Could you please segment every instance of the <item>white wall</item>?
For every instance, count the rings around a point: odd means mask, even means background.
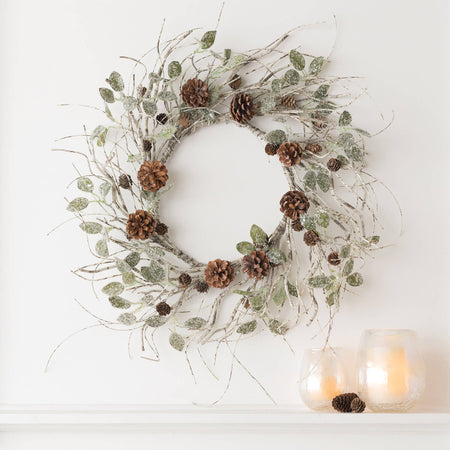
[[[200,371],[200,386],[193,383],[184,361],[172,352],[158,365],[128,358],[126,336],[96,328],[71,339],[56,356],[49,374],[42,374],[46,358],[53,347],[69,333],[93,322],[72,299],[94,304],[89,287],[68,272],[84,262],[88,256],[71,224],[46,238],[46,232],[65,218],[64,188],[74,172],[68,157],[50,152],[57,137],[80,133],[80,123],[93,128],[101,118],[93,112],[82,108],[59,108],[59,103],[100,105],[96,90],[113,68],[125,71],[128,65],[118,60],[120,55],[139,56],[155,43],[162,19],[166,17],[166,37],[190,27],[214,28],[221,3],[183,0],[160,1],[4,0],[0,4],[1,67],[0,146],[1,257],[0,372],[0,403],[169,403],[212,402],[222,393],[226,380],[216,383]],[[447,6],[446,1],[288,1],[264,2],[227,0],[215,45],[242,50],[257,47],[296,25],[331,19],[334,12],[338,22],[337,38],[329,73],[366,76],[360,84],[369,86],[375,104],[357,120],[374,128],[382,124],[375,112],[380,109],[388,118],[394,109],[395,123],[384,133],[369,142],[369,168],[395,192],[403,208],[406,231],[395,245],[381,252],[365,268],[366,285],[358,298],[349,298],[336,321],[332,343],[354,349],[363,328],[413,328],[420,333],[428,371],[428,386],[420,407],[436,409],[448,408],[450,401],[448,385],[449,344],[448,235],[448,145],[445,134],[448,125]],[[269,337],[253,341],[241,350],[243,358],[280,403],[299,403],[296,381],[301,348],[320,344],[320,340],[310,342],[311,332],[300,330],[289,338],[299,353],[294,357],[280,342]],[[222,217],[205,203],[206,220],[226,228],[240,216],[240,226],[215,243],[214,252],[228,252],[263,205],[256,203],[244,214],[252,189],[243,185],[236,192],[240,202],[234,211],[227,203]],[[268,401],[244,372],[237,370],[225,403],[264,403]],[[207,229],[196,230],[194,220],[186,220],[186,229],[174,223],[174,237],[188,249],[206,256],[212,251],[207,238],[201,239]],[[253,165],[267,174],[277,172],[264,156]],[[212,169],[224,158],[226,147],[219,144],[217,160],[211,157],[206,166]],[[324,45],[333,41],[330,26],[316,34]],[[171,217],[181,200],[173,194],[166,214]],[[387,227],[392,230],[399,224],[386,212]],[[260,218],[268,228],[274,225],[272,214]],[[257,152],[261,144],[250,136],[248,145]],[[231,130],[226,139],[237,143],[240,136]],[[208,146],[202,138],[185,146]],[[266,358],[260,360],[261,351],[252,351],[261,344]],[[218,173],[218,180],[226,184],[227,177]],[[255,174],[249,174],[252,184],[259,180]]]

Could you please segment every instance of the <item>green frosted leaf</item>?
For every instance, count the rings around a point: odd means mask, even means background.
[[[354,138],[352,134],[347,132],[344,133],[341,133],[338,137],[336,142],[338,146],[340,146],[345,149],[343,150],[350,148],[353,144],[354,146]]]
[[[344,265],[342,272],[343,277],[344,276],[347,276],[352,273],[354,266],[354,260],[352,259],[348,259]]]
[[[300,221],[303,227],[307,230],[316,230],[315,219],[313,216],[309,216],[309,215],[304,214],[300,216]]]
[[[306,172],[303,178],[303,182],[305,186],[311,190],[315,190],[316,184],[316,175],[314,171],[311,170]]]
[[[317,184],[319,187],[323,192],[327,192],[330,188],[331,186],[331,182],[328,174],[324,172],[321,171],[317,173]]]
[[[298,297],[298,291],[295,285],[291,283],[288,280],[287,284],[288,288],[288,291],[291,296]]]
[[[190,330],[199,330],[203,328],[206,324],[208,322],[204,319],[200,317],[194,317],[185,321],[184,326],[186,328]]]
[[[157,259],[162,258],[165,254],[164,250],[160,249],[162,248],[151,246],[146,246],[145,248],[145,252],[150,259]]]
[[[252,243],[244,241],[243,242],[239,242],[236,246],[236,248],[240,254],[247,255],[251,254],[251,252],[256,250],[255,246]]]
[[[272,111],[276,106],[276,101],[274,96],[272,95],[267,95],[262,99],[260,108],[262,114],[266,114]]]
[[[277,306],[281,306],[283,304],[287,297],[284,285],[284,279],[282,278],[281,277],[277,284],[276,290],[272,300]]]
[[[284,335],[288,331],[286,327],[282,325],[282,324],[279,320],[275,319],[270,319],[268,322],[268,327],[270,331],[274,334],[280,335]]]
[[[350,274],[346,279],[349,285],[355,287],[361,286],[363,283],[363,278],[361,274],[357,272]]]
[[[117,320],[121,323],[125,325],[131,325],[135,324],[137,320],[134,314],[130,313],[124,313],[120,315]]]
[[[146,115],[152,116],[156,115],[157,111],[157,107],[156,103],[150,100],[147,99],[142,102],[142,107]]]
[[[155,328],[157,328],[163,325],[167,322],[167,318],[157,315],[156,315],[148,318],[145,323],[150,327]]]
[[[299,52],[295,50],[291,50],[289,54],[289,58],[291,63],[294,67],[295,69],[300,70],[300,71],[304,69],[305,65],[305,59],[303,55]]]
[[[338,293],[336,292],[330,292],[326,297],[326,301],[327,305],[331,307],[332,306],[336,303],[338,297]]]
[[[77,186],[81,191],[88,192],[93,192],[94,188],[93,182],[87,177],[82,177],[77,180]]]
[[[283,79],[274,79],[273,81],[272,79],[271,87],[273,92],[278,93],[280,92],[285,82]]]
[[[118,270],[122,273],[128,272],[132,269],[131,268],[126,261],[118,259],[117,261],[116,259],[116,266]]]
[[[107,194],[108,194],[111,189],[111,184],[107,182],[103,182],[99,187],[99,191],[102,197],[105,198]]]
[[[267,243],[268,237],[266,233],[258,226],[254,224],[253,224],[250,231],[250,235],[252,239],[252,240],[255,244],[264,245]]]
[[[326,228],[329,226],[330,220],[329,216],[327,212],[322,210],[318,210],[315,214],[316,222],[318,225],[324,228]]]
[[[123,100],[123,106],[126,111],[130,111],[134,109],[137,105],[137,100],[135,97],[131,96],[126,96]]]
[[[99,91],[100,95],[105,102],[108,103],[114,103],[115,101],[114,95],[113,91],[107,88],[99,88]]]
[[[298,84],[300,80],[300,76],[298,72],[294,69],[289,69],[284,75],[284,79],[286,83],[290,85],[294,85]]]
[[[156,73],[154,72],[150,72],[148,76],[149,80],[153,83],[153,82],[157,82],[162,80],[162,77]]]
[[[172,347],[178,351],[182,351],[184,347],[185,343],[184,338],[180,335],[174,332],[170,334],[169,341],[169,342]]]
[[[370,238],[370,243],[374,244],[378,244],[380,241],[380,236],[375,235]]]
[[[216,31],[214,30],[212,31],[207,31],[202,37],[200,43],[201,41],[201,45],[202,49],[207,49],[211,47],[214,44],[216,36]]]
[[[325,84],[318,87],[313,96],[317,99],[323,99],[328,95],[329,85]]]
[[[174,79],[178,77],[181,73],[182,69],[181,64],[177,61],[173,61],[169,63],[168,68],[168,74],[171,79]]]
[[[345,111],[347,110],[343,111],[339,118],[339,126],[347,126],[351,124],[352,118],[351,114],[347,111]]]
[[[248,298],[250,305],[250,306],[253,311],[257,311],[261,310],[265,303],[265,298],[264,294],[260,293],[260,294],[253,296],[249,296]]]
[[[175,94],[169,91],[162,91],[158,93],[158,98],[163,101],[175,101],[177,98]]]
[[[78,197],[80,198],[76,198],[69,203],[67,207],[67,211],[74,212],[84,210],[89,205],[89,201],[88,199],[83,197]]]
[[[344,148],[344,150],[347,156],[351,159],[355,161],[359,162],[363,160],[363,154],[360,148],[355,144],[354,146]]]
[[[113,71],[110,75],[108,79],[106,80],[114,91],[119,92],[123,90],[124,88],[124,83],[121,75],[117,72]]]
[[[111,297],[112,296],[117,296],[121,294],[124,290],[124,286],[122,283],[118,282],[111,282],[103,287],[102,290],[103,293]]]
[[[130,271],[122,274],[122,280],[125,285],[130,286],[135,284],[136,282],[136,278],[134,272]]]
[[[286,142],[287,138],[286,133],[282,130],[272,130],[266,134],[265,138],[267,142],[273,145],[280,145],[285,142]]]
[[[132,268],[136,266],[139,263],[140,259],[140,254],[137,252],[132,252],[126,256],[124,260],[128,265],[128,266]]]
[[[88,234],[97,234],[101,232],[103,228],[101,224],[94,222],[84,222],[79,225],[82,230]]]
[[[119,296],[115,295],[116,296],[110,296],[109,299],[110,304],[115,308],[122,309],[127,309],[131,307],[131,303],[123,298]]]
[[[287,258],[283,251],[279,249],[275,248],[271,248],[267,253],[267,257],[269,258],[269,261],[275,265],[284,264],[287,260]]]
[[[257,326],[257,321],[255,320],[253,320],[242,324],[237,328],[236,332],[240,334],[248,334],[256,330]]]
[[[150,282],[155,283],[161,282],[164,278],[165,276],[165,272],[164,267],[159,264],[155,261],[151,261],[149,267],[145,266],[141,268],[141,272],[145,280]]]
[[[341,155],[337,155],[336,159],[337,159],[341,162],[341,166],[343,167],[349,164],[349,161],[345,156]]]
[[[95,248],[96,253],[100,256],[105,257],[109,256],[109,252],[107,242],[105,239],[101,239],[96,243]]]
[[[223,65],[226,65],[228,62],[231,56],[231,49],[227,48],[225,49],[224,50]]]
[[[308,279],[308,285],[313,288],[323,288],[329,284],[331,279],[327,276],[323,275],[317,275],[319,276],[315,276]]]
[[[316,75],[321,70],[323,66],[325,61],[324,57],[315,57],[311,62],[309,67],[309,71],[311,75]]]
[[[344,245],[339,251],[339,257],[342,258],[346,258],[350,256],[351,250],[351,246],[349,245]]]

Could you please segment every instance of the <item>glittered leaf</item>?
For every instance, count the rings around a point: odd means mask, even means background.
[[[266,114],[272,111],[276,106],[276,101],[274,96],[272,95],[267,95],[262,99],[260,107],[261,111],[262,114]]]
[[[286,256],[282,250],[276,248],[272,248],[267,252],[267,256],[272,264],[277,265],[285,263],[287,260]]]
[[[303,55],[297,51],[295,50],[291,50],[289,54],[289,58],[291,63],[294,67],[295,69],[300,70],[300,71],[304,69],[305,65],[305,59]]]
[[[173,93],[169,91],[162,91],[158,93],[158,98],[163,101],[173,101],[177,99],[176,95]]]
[[[132,325],[136,323],[136,317],[131,313],[124,313],[120,315],[117,320],[121,323],[125,325]]]
[[[156,103],[150,100],[147,99],[142,102],[142,107],[146,115],[153,116],[157,113],[157,107]]]
[[[331,184],[329,176],[327,173],[321,171],[317,173],[317,184],[319,187],[323,192],[327,192],[330,188]]]
[[[100,194],[101,194],[104,199],[108,193],[111,189],[111,184],[107,182],[103,182],[99,187]]]
[[[113,71],[110,75],[108,79],[106,80],[110,85],[113,90],[119,92],[123,90],[124,88],[124,83],[121,75],[117,72]]]
[[[92,138],[90,139],[94,139],[98,138],[103,135],[107,132],[107,130],[104,126],[100,125],[93,130],[90,137]]]
[[[380,240],[380,236],[375,235],[370,238],[370,243],[374,244],[378,244]]]
[[[343,111],[339,118],[339,126],[347,126],[351,124],[352,118],[351,114],[347,111]]]
[[[254,224],[251,228],[250,233],[252,240],[255,244],[264,245],[267,243],[268,237],[266,233],[258,226]]]
[[[100,95],[105,102],[108,103],[114,103],[115,99],[114,100],[114,95],[113,91],[107,88],[99,88],[99,91]]]
[[[145,280],[150,282],[155,283],[161,282],[164,278],[165,274],[165,271],[163,267],[155,261],[151,261],[149,266],[148,267],[146,266],[141,268],[141,272]]]
[[[316,176],[315,172],[310,170],[306,172],[303,178],[303,182],[305,186],[311,190],[315,190],[316,184]]]
[[[324,57],[317,57],[312,60],[310,64],[309,71],[311,75],[316,75],[322,68],[325,61]]]
[[[94,186],[92,181],[87,177],[82,177],[77,180],[77,186],[81,191],[88,192],[93,192]]]
[[[282,130],[272,130],[266,134],[265,138],[268,143],[275,145],[280,145],[285,142],[286,142],[287,138],[286,133]]]
[[[330,86],[325,84],[318,87],[318,88],[314,93],[314,98],[319,99],[323,99],[328,95],[328,91]]]
[[[79,225],[82,230],[88,234],[97,234],[101,232],[103,228],[101,224],[94,222],[84,222]]]
[[[288,280],[287,284],[288,288],[288,291],[291,296],[298,297],[298,291],[295,285],[291,283]]]
[[[149,73],[148,77],[151,82],[157,82],[162,80],[162,77],[156,73],[154,72],[150,72],[152,73]]]
[[[103,293],[109,296],[117,296],[121,294],[124,290],[124,286],[122,283],[118,282],[111,282],[103,287],[102,290]]]
[[[201,41],[201,45],[202,49],[207,49],[211,47],[214,43],[216,36],[216,32],[215,30],[213,31],[207,31],[202,37],[200,43]]]
[[[105,239],[101,239],[96,243],[95,248],[96,253],[100,256],[105,257],[109,256],[109,252],[107,242]]]
[[[251,252],[256,250],[255,246],[252,243],[244,241],[243,242],[239,242],[236,246],[236,248],[240,254],[247,255],[251,254]]]
[[[284,285],[284,280],[285,279],[281,278],[280,279],[275,290],[275,293],[272,300],[276,304],[274,305],[280,306],[283,304],[287,297]]]
[[[249,302],[250,306],[253,311],[257,311],[261,310],[265,303],[265,298],[264,294],[260,293],[260,294],[253,296],[248,297]]]
[[[134,109],[136,107],[137,103],[137,101],[135,97],[131,96],[126,96],[123,100],[123,106],[126,111],[130,111]]]
[[[354,266],[354,260],[352,259],[348,259],[344,265],[342,272],[343,277],[344,276],[347,276],[352,273]]]
[[[285,82],[283,79],[274,79],[273,81],[272,79],[271,87],[273,92],[278,93],[280,92]]]
[[[268,323],[269,330],[274,334],[280,335],[284,335],[287,331],[287,328],[284,326],[282,324],[279,320],[275,319],[270,319]]]
[[[131,268],[126,261],[118,259],[117,261],[116,259],[116,266],[118,270],[122,273],[128,272],[132,269]]]
[[[89,200],[88,199],[83,197],[78,197],[80,198],[76,198],[69,203],[66,209],[72,212],[84,210],[89,204]]]
[[[316,222],[318,225],[324,228],[326,228],[329,226],[330,220],[329,216],[327,212],[322,210],[318,210],[315,214]]]
[[[168,68],[168,72],[167,72],[170,78],[173,79],[177,78],[181,73],[182,69],[181,64],[177,61],[173,61],[169,63]]]
[[[361,274],[357,272],[350,274],[346,279],[349,285],[355,287],[361,286],[363,283],[363,278]]]
[[[124,260],[128,265],[128,266],[132,268],[136,266],[139,263],[140,259],[140,254],[137,252],[132,252],[126,256]]]
[[[335,304],[338,296],[338,293],[334,292],[330,292],[326,297],[326,301],[327,305],[331,307],[332,306]]]
[[[237,328],[236,332],[240,334],[248,334],[254,331],[257,327],[257,321],[255,320],[253,320],[242,324]]]
[[[336,143],[340,146],[344,148],[344,150],[351,147],[354,143],[354,138],[352,134],[347,132],[343,133],[341,133],[338,137]]]
[[[342,258],[346,258],[350,256],[351,250],[351,246],[349,245],[344,245],[339,251],[339,257]]]
[[[308,279],[308,283],[310,287],[317,288],[323,288],[329,284],[331,279],[327,276],[323,275],[317,275],[319,276],[315,276]]]
[[[146,246],[145,251],[145,252],[150,259],[158,259],[164,256],[165,254],[164,250],[160,249],[162,248],[151,246]]]
[[[300,216],[300,221],[303,226],[306,230],[316,230],[315,219],[313,216],[309,216],[309,215],[304,214]]]
[[[347,156],[351,159],[358,162],[363,160],[363,154],[361,150],[357,145],[352,145],[354,146],[344,148],[344,150]]]
[[[182,351],[184,347],[185,343],[183,337],[175,332],[171,333],[171,334],[169,338],[169,342],[172,347],[178,351]]]
[[[204,319],[200,317],[194,317],[185,321],[184,326],[186,328],[190,330],[199,330],[203,328],[206,324],[208,322]]]
[[[165,324],[167,320],[167,318],[157,315],[149,317],[146,321],[146,324],[150,327],[155,328],[159,327]]]
[[[209,99],[210,106],[216,103],[220,96],[220,86],[218,85],[216,85],[209,89],[210,94]]]
[[[131,307],[131,303],[120,296],[115,295],[109,297],[109,301],[113,307],[121,309],[127,309]]]
[[[290,85],[294,85],[298,84],[300,80],[300,76],[298,72],[297,71],[293,69],[289,69],[284,75],[284,79],[286,83]]]
[[[128,286],[133,285],[136,283],[136,278],[134,272],[130,271],[122,274],[122,280],[124,284]]]

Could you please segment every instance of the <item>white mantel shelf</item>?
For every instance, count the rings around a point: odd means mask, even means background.
[[[228,429],[248,431],[253,430],[266,431],[305,431],[336,432],[383,430],[387,431],[448,432],[450,428],[450,413],[421,411],[398,414],[383,414],[366,412],[362,414],[318,413],[294,407],[278,406],[271,407],[258,405],[238,406],[223,406],[205,407],[193,406],[103,405],[99,406],[93,405],[0,405],[0,429],[35,428],[49,427],[66,428],[80,427],[99,428],[117,427],[132,428],[147,428],[168,431],[173,428],[194,430],[199,429],[221,430]]]

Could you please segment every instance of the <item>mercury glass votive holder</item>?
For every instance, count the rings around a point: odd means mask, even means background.
[[[423,359],[419,347],[416,331],[404,329],[375,329],[364,331],[361,338],[357,366],[357,376],[358,394],[373,412],[403,412],[412,407],[423,393],[425,386],[425,369]]]
[[[310,409],[321,411],[332,411],[331,401],[334,397],[348,390],[349,380],[348,373],[345,366],[341,349],[329,348],[323,349],[306,349],[302,361],[301,365],[299,386],[301,399]]]

